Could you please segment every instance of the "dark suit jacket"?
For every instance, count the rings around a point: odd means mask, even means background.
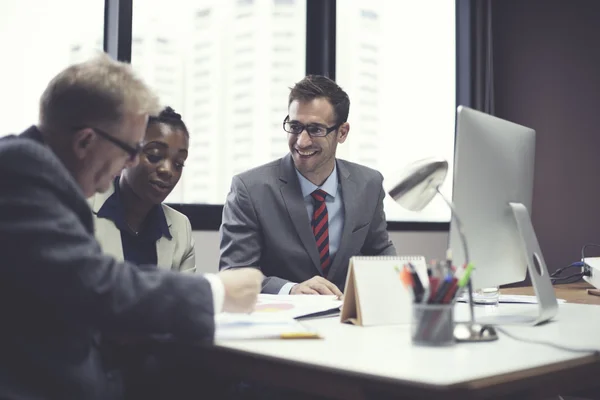
[[[298,283],[322,274],[316,243],[311,229],[300,186],[291,155],[289,154],[283,158],[235,176],[224,208],[221,228],[220,269],[253,266],[259,267],[267,278],[263,282],[263,293],[278,293],[284,284],[290,281]],[[339,248],[326,277],[343,291],[350,257],[358,255],[396,255],[396,251],[388,236],[386,220],[383,209],[384,191],[382,185],[382,175],[375,170],[353,163],[338,159],[337,166],[343,199],[345,219]]]
[[[128,334],[170,333],[180,338],[193,340],[212,339],[214,332],[214,312],[210,283],[200,275],[191,275],[157,269],[143,272],[131,264],[118,262],[103,253],[93,234],[92,213],[83,194],[71,175],[51,150],[43,144],[39,131],[34,127],[17,137],[11,136],[0,141],[0,399],[113,399],[121,397],[121,388],[106,372],[100,352],[101,332]]]

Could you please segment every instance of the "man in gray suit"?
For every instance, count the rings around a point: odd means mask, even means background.
[[[383,209],[384,192],[380,173],[370,168],[335,158],[337,145],[346,142],[350,127],[347,121],[350,102],[347,94],[334,82],[324,76],[306,76],[292,88],[289,96],[288,114],[282,125],[288,136],[290,153],[283,158],[234,176],[224,209],[221,228],[220,269],[240,268],[252,265],[260,267],[266,278],[263,282],[263,293],[280,294],[333,294],[340,295],[345,286],[349,257],[359,255],[395,255],[396,251],[388,236],[386,220]]]
[[[103,253],[94,236],[92,213],[86,199],[96,192],[105,191],[123,168],[137,164],[149,114],[158,111],[158,102],[151,90],[133,74],[129,66],[103,56],[88,62],[71,66],[60,73],[51,81],[41,98],[39,123],[20,135],[3,138],[0,142],[0,312],[2,319],[0,334],[0,399],[122,399],[123,388],[116,376],[107,371],[101,348],[104,334],[140,337],[156,334],[169,334],[181,340],[212,340],[214,333],[214,314],[222,310],[245,313],[253,309],[263,276],[257,269],[246,269],[237,274],[204,276],[184,274],[153,268],[138,269],[135,265],[118,262]]]

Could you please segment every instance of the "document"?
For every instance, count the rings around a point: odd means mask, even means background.
[[[342,300],[338,300],[336,296],[328,295],[280,295],[260,294],[253,315],[268,315],[296,319],[300,319],[324,316],[330,316],[339,314],[342,304]]]
[[[274,339],[316,339],[320,338],[317,332],[311,330],[298,321],[292,318],[284,316],[267,315],[222,313],[215,316],[215,340]]]
[[[222,313],[215,316],[216,333],[215,331],[215,340],[267,339],[313,339],[320,338],[317,332],[310,330],[298,320],[302,319],[333,315],[339,315],[342,302],[335,296],[301,295],[278,295],[260,294],[257,303],[253,312],[249,314]]]

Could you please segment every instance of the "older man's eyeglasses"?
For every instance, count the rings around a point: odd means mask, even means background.
[[[104,139],[110,142],[126,152],[129,156],[130,161],[133,161],[141,152],[143,148],[143,144],[141,143],[136,144],[135,147],[121,140],[102,130],[95,128],[90,127],[89,129],[93,130],[97,134]],[[85,129],[83,128],[77,128],[80,129]]]
[[[286,132],[297,135],[301,134],[305,129],[311,137],[324,137],[341,126],[343,123],[339,123],[333,126],[329,127],[319,124],[303,124],[297,121],[290,121],[288,116],[286,116],[283,122],[283,128]]]

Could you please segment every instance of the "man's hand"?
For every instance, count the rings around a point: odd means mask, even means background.
[[[261,290],[262,285],[263,275],[257,268],[241,268],[239,269],[231,269],[222,271],[218,273],[225,289],[225,297],[223,307],[223,311],[237,313],[247,313],[252,312],[257,301],[257,297]]]
[[[289,294],[312,294],[331,295],[335,295],[341,298],[342,292],[334,284],[324,278],[320,276],[315,276],[308,280],[293,286]]]

